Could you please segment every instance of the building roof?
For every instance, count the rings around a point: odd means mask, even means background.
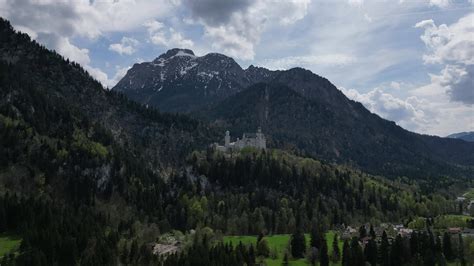
[[[468,228],[464,228],[464,231],[463,229],[462,233],[467,234],[474,234],[474,229]]]
[[[249,138],[257,138],[257,137],[256,133],[244,133],[244,135],[243,133],[244,137]]]

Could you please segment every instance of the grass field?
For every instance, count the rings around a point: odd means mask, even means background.
[[[4,234],[0,234],[0,258],[2,258],[5,254],[9,254],[10,252],[14,252],[19,248],[21,241],[21,239],[15,236]]]
[[[276,259],[271,259],[269,258],[265,259],[265,263],[269,266],[278,266],[282,265],[284,253],[290,239],[291,235],[287,234],[283,234],[279,235],[266,236],[270,249],[271,250],[276,249],[278,256]],[[222,240],[226,243],[230,243],[234,246],[238,245],[240,241],[245,245],[253,244],[255,248],[256,244],[257,236],[225,236]],[[333,231],[329,231],[326,235],[326,239],[328,247],[329,253],[330,255],[332,251],[332,244],[334,237],[335,233]],[[296,260],[290,260],[290,265],[295,266],[308,265],[306,259],[300,259]],[[310,238],[308,234],[305,234],[306,244],[309,245]],[[342,253],[342,248],[343,242],[339,240],[339,248]]]

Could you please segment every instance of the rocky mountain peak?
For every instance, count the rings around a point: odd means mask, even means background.
[[[161,59],[169,59],[175,56],[182,56],[195,57],[195,55],[193,51],[189,49],[175,48],[173,48],[162,54],[156,59],[154,60]]]

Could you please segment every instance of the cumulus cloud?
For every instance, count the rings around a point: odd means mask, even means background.
[[[79,48],[71,43],[68,37],[59,36],[57,34],[41,32],[37,34],[37,41],[44,44],[48,47],[57,51],[57,52],[65,57],[82,65],[87,65],[90,63],[89,50],[87,49],[83,49]]]
[[[439,75],[431,75],[431,79],[433,83],[439,84],[446,89],[446,93],[450,96],[451,100],[471,105],[474,104],[474,65],[468,65],[464,67],[453,65],[447,65],[441,72]]]
[[[103,34],[109,32],[126,31],[141,26],[143,22],[155,17],[168,16],[176,6],[175,1],[159,0],[155,1],[133,0],[111,1],[67,0],[58,1],[54,0],[0,0],[0,16],[7,18],[15,28],[28,34],[34,39],[66,57],[79,63],[104,85],[108,85],[107,74],[97,68],[90,66],[89,50],[78,47],[72,43],[75,37],[82,37],[94,40]],[[111,49],[124,54],[131,52],[134,48],[114,46]]]
[[[204,34],[212,43],[212,47],[231,56],[246,60],[254,59],[255,53],[255,46],[259,43],[260,37],[266,26],[270,23],[275,23],[284,26],[292,24],[301,19],[306,15],[310,0],[298,0],[278,2],[278,4],[271,0],[266,0],[250,1],[246,0],[232,1],[208,0],[198,2],[189,0],[185,2],[187,6],[191,11],[195,23],[198,23],[204,26]]]
[[[343,93],[349,98],[362,103],[366,108],[384,118],[395,122],[401,126],[408,129],[418,131],[423,131],[430,125],[437,122],[436,118],[437,114],[426,101],[415,96],[411,96],[404,99],[399,98],[379,88],[376,88],[366,93],[359,93],[357,90],[351,89],[340,88]]]
[[[422,57],[426,64],[440,64],[444,65],[444,69],[437,75],[431,74],[431,82],[443,87],[451,100],[464,103],[470,105],[474,104],[474,38],[472,37],[474,34],[474,13],[470,13],[449,26],[445,24],[437,26],[433,20],[424,20],[416,24],[415,27],[424,29],[424,33],[420,38],[425,44],[429,52]]]
[[[474,13],[471,13],[450,26],[443,24],[437,27],[433,20],[424,20],[416,24],[415,27],[424,29],[424,34],[420,37],[428,49],[428,53],[424,55],[423,59],[427,63],[431,64],[438,63],[451,63],[474,64],[474,38],[472,37],[474,33]]]
[[[173,27],[166,28],[164,24],[160,22],[155,20],[150,20],[152,21],[147,21],[144,25],[147,29],[149,36],[151,42],[156,45],[164,46],[169,48],[174,47],[189,48],[194,46],[194,42],[190,39],[186,39],[181,33],[176,31]]]
[[[121,55],[126,54],[126,55],[130,55],[136,52],[136,46],[140,43],[135,39],[127,37],[123,37],[120,43],[116,43],[112,44],[109,46],[109,50],[116,52]]]

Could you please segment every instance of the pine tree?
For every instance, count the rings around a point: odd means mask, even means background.
[[[138,256],[138,245],[137,240],[133,240],[131,246],[129,256],[130,256],[130,260],[129,260],[132,264],[135,263],[136,260]]]
[[[332,249],[331,260],[336,263],[340,260],[340,254],[339,241],[337,233],[336,235],[335,233],[332,245]]]
[[[466,261],[464,255],[464,246],[463,239],[461,234],[458,235],[459,238],[458,243],[459,243],[458,252],[458,257],[459,261],[461,264],[461,266],[466,266]]]
[[[305,237],[301,230],[297,229],[295,233],[292,235],[291,242],[291,252],[293,257],[296,258],[303,258],[304,256],[305,250],[306,248]]]
[[[358,266],[364,266],[365,264],[365,260],[361,245],[360,246],[359,241],[357,237],[353,237],[350,244],[351,254],[351,265]]]
[[[319,251],[320,247],[322,238],[322,233],[319,226],[315,223],[314,222],[311,229],[310,238],[310,246],[312,247],[316,247]]]
[[[404,264],[403,263],[403,248],[402,239],[400,235],[397,235],[397,236],[391,247],[390,256],[390,261],[392,266],[396,266]]]
[[[361,225],[359,229],[359,235],[360,239],[361,239],[367,236],[367,233],[365,225]]]
[[[323,238],[321,245],[320,252],[320,265],[323,266],[328,266],[329,264],[328,250],[327,245],[326,239]]]
[[[351,258],[352,256],[350,246],[348,241],[347,238],[344,242],[343,247],[342,262],[342,266],[350,266],[351,264]]]
[[[369,234],[370,236],[374,241],[376,238],[376,234],[373,226],[371,223],[370,228]]]
[[[448,232],[445,232],[443,236],[443,252],[447,260],[449,261],[454,259],[454,256],[451,243],[451,238]]]
[[[383,231],[381,243],[380,247],[380,251],[379,262],[381,266],[388,266],[390,265],[390,261],[389,252],[390,246],[388,241],[388,237],[385,231]]]
[[[255,252],[254,248],[252,244],[250,244],[249,251],[249,260],[251,263],[252,266],[254,264],[256,259]]]
[[[372,237],[367,244],[364,250],[366,261],[371,264],[369,265],[375,266],[377,262],[377,245],[374,238],[373,240]]]

